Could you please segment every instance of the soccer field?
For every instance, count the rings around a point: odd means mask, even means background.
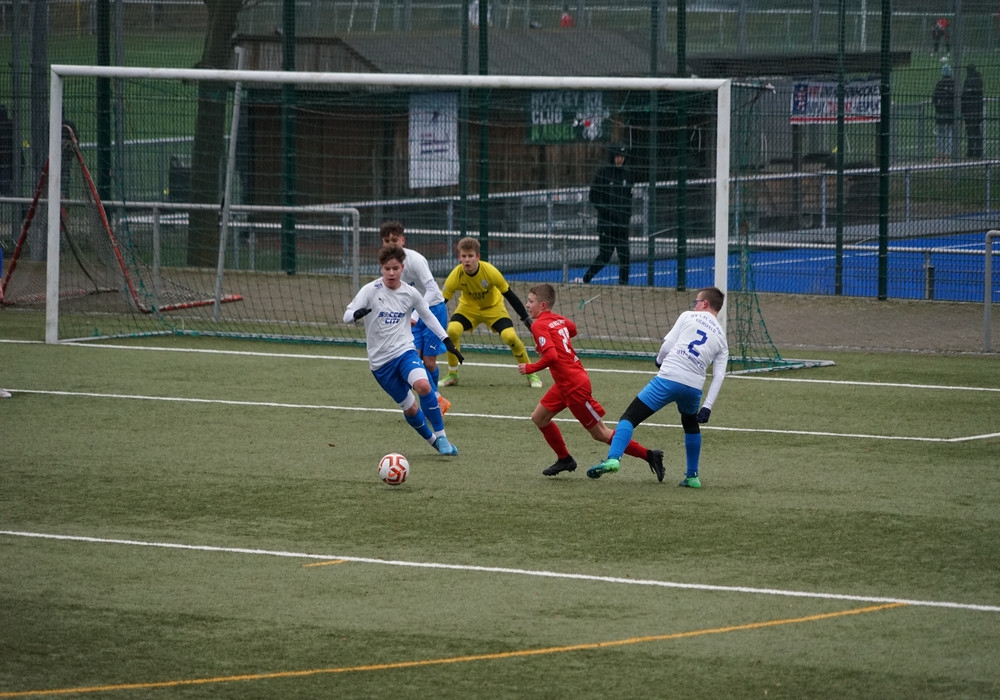
[[[421,441],[373,381],[361,349],[202,339],[140,339],[76,347],[13,342],[9,314],[0,335],[0,383],[15,395],[0,402],[0,697],[343,697],[512,698],[687,697],[994,698],[1000,695],[1000,597],[998,593],[1000,501],[1000,380],[994,356],[819,353],[836,366],[727,379],[704,435],[701,490],[679,489],[684,450],[678,417],[669,407],[636,430],[635,439],[666,453],[667,479],[659,484],[644,462],[626,457],[621,472],[591,481],[581,470],[550,479],[539,473],[554,457],[528,417],[538,399],[506,357],[470,354],[458,385],[444,390],[453,403],[445,424],[461,454],[442,458]],[[650,362],[587,359],[596,393],[613,422],[654,371]],[[581,467],[602,461],[605,451],[570,419],[559,424]],[[404,486],[389,487],[377,480],[378,459],[390,450],[405,453],[413,469]]]

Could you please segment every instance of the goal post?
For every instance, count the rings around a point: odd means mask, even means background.
[[[733,110],[733,83],[727,79],[575,77],[298,72],[55,65],[51,66],[48,201],[60,202],[62,181],[59,137],[66,94],[88,97],[95,79],[109,79],[129,97],[116,103],[132,141],[114,145],[114,195],[109,197],[123,245],[139,260],[158,259],[160,229],[169,225],[171,237],[191,242],[188,214],[213,205],[185,203],[171,181],[170,202],[164,200],[164,157],[137,166],[121,151],[130,143],[177,143],[177,134],[147,116],[175,109],[187,120],[198,103],[197,86],[207,80],[224,87],[215,93],[241,121],[240,136],[254,159],[234,177],[233,143],[226,168],[217,265],[192,268],[181,253],[164,254],[164,273],[199,289],[234,292],[240,303],[156,315],[117,329],[106,326],[109,310],[85,309],[68,332],[59,326],[70,319],[60,300],[60,227],[58,206],[47,209],[46,342],[161,332],[317,342],[363,343],[357,329],[342,323],[342,310],[360,284],[379,274],[374,259],[380,222],[399,217],[407,229],[407,244],[426,255],[440,280],[457,264],[453,246],[462,235],[490,235],[487,259],[497,265],[522,297],[533,282],[557,283],[559,308],[576,319],[581,332],[577,345],[581,353],[640,357],[654,351],[678,314],[689,308],[690,289],[714,284],[728,294],[720,320],[732,335],[747,330],[754,337],[731,344],[745,349],[746,368],[784,363],[766,333],[744,255],[733,255],[745,243],[732,197],[733,169],[733,131],[757,128],[743,113],[754,102],[740,85],[740,106]],[[658,175],[655,183],[636,165],[629,234],[634,269],[627,285],[616,286],[607,270],[584,286],[570,283],[593,261],[599,241],[587,192],[599,161],[624,134],[636,161]],[[448,140],[427,140],[429,152],[447,151],[449,179],[414,175],[414,123],[427,96],[438,100],[449,127]],[[284,117],[288,85],[294,85],[296,196],[302,206],[276,207],[283,194]],[[535,132],[535,102],[576,118],[573,126]],[[481,327],[466,342],[464,347],[502,353],[507,347]],[[293,256],[317,253],[316,262],[285,268],[286,213],[291,220]],[[487,167],[455,146],[476,137],[493,159]],[[684,137],[695,152],[696,173],[672,162],[685,157]],[[465,185],[480,176],[487,183],[474,195]],[[468,105],[469,94],[489,95],[479,106]],[[677,172],[685,172],[686,194],[681,196]],[[242,196],[229,200],[229,183],[235,183]],[[676,116],[694,105],[694,120]],[[649,263],[643,272],[634,263],[639,258]],[[477,217],[485,232],[473,231]],[[743,361],[731,353],[734,368]]]

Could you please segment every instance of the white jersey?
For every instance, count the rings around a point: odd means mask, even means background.
[[[415,310],[434,334],[441,340],[447,339],[447,333],[431,312],[427,303],[416,288],[408,284],[401,284],[397,290],[388,289],[381,277],[362,287],[347,308],[344,315],[344,323],[354,323],[354,311],[361,309],[373,309],[363,319],[365,325],[369,363],[373,371],[410,350],[416,351],[410,325],[410,315]]]
[[[402,281],[415,287],[420,291],[428,305],[432,307],[445,301],[439,285],[434,278],[427,260],[421,253],[405,247],[405,259],[403,265]]]
[[[729,352],[725,333],[713,314],[701,311],[684,311],[679,317],[670,332],[665,336],[656,360],[660,368],[657,376],[702,390],[709,365],[713,365],[713,377],[711,385],[702,405],[710,409],[720,390],[727,368]]]

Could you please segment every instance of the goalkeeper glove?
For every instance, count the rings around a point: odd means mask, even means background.
[[[708,423],[711,413],[711,409],[706,407],[702,407],[699,411],[697,415],[697,422],[701,424]]]
[[[531,317],[526,315],[520,319],[529,329],[530,330],[532,326],[532,322]]]
[[[455,345],[449,336],[448,338],[444,339],[443,343],[447,351],[453,355],[458,359],[459,364],[464,364],[464,357]]]
[[[355,321],[359,320],[371,312],[373,310],[370,308],[363,308],[355,311],[353,315]]]

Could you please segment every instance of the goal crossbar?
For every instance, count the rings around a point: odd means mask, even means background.
[[[553,77],[544,76],[297,72],[97,66],[53,64],[50,68],[49,159],[48,199],[53,203],[61,200],[61,162],[60,153],[64,79],[73,77],[170,79],[193,81],[211,80],[232,83],[313,85],[346,87],[452,89],[616,90],[692,92],[715,92],[717,96],[717,131],[714,228],[714,282],[723,292],[727,292],[729,179],[731,81],[727,79],[678,78]],[[59,265],[59,207],[49,207],[47,223],[46,300],[46,343],[58,343]],[[724,326],[726,315],[724,308],[719,317]]]

